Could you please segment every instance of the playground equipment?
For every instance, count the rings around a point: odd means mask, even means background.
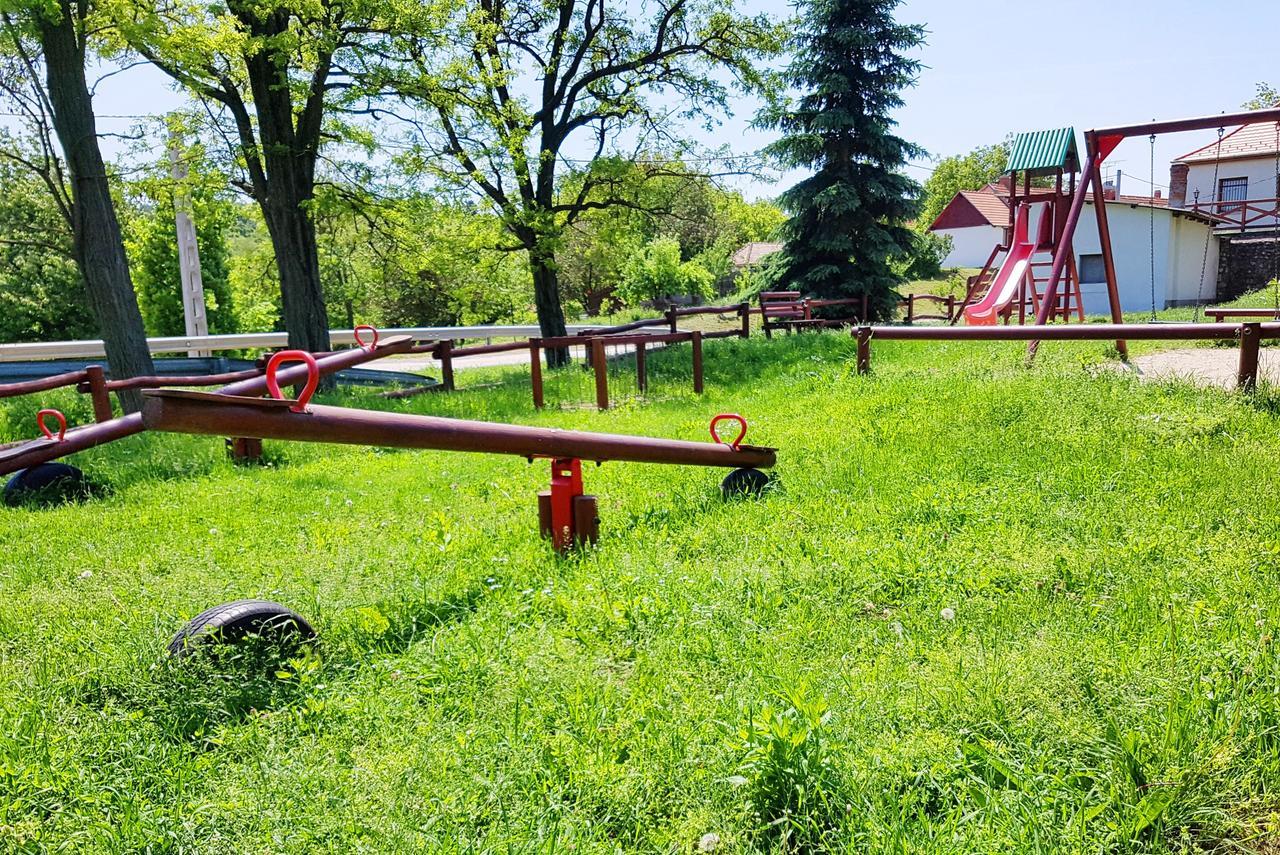
[[[1066,269],[1069,286],[1061,301],[1055,297],[1049,305],[1049,319],[1069,320],[1073,314],[1081,321],[1085,320],[1070,235],[1065,231],[1067,203],[1075,192],[1075,176],[1080,167],[1073,127],[1016,135],[1005,172],[1008,181],[1010,221],[1002,243],[995,247],[979,275],[974,279],[952,324],[962,315],[969,325],[994,325],[1001,319],[1008,323],[1016,307],[1018,323],[1024,323],[1029,311],[1036,316],[1047,297],[1039,289],[1050,280],[1036,276],[1036,270],[1052,264],[1038,255],[1055,256],[1061,249],[1072,261]],[[1040,216],[1034,241],[1029,238],[1031,216]],[[1033,179],[1053,178],[1052,188],[1033,186]],[[993,265],[1002,253],[1006,256],[992,275]],[[979,300],[974,299],[985,285],[988,289]],[[1018,181],[1021,172],[1021,191]]]
[[[559,552],[598,539],[595,497],[583,495],[581,461],[618,461],[722,467],[755,470],[774,466],[776,449],[743,445],[747,423],[738,415],[717,416],[710,425],[714,443],[684,441],[501,424],[445,418],[310,405],[310,396],[319,377],[319,363],[303,351],[278,352],[268,364],[264,383],[275,397],[269,398],[178,390],[148,390],[140,421],[149,430],[223,436],[232,434],[256,438],[507,454],[551,460],[551,489],[539,495],[541,527]],[[296,400],[285,399],[280,393],[279,366],[288,361],[304,361],[307,385]],[[726,419],[739,422],[740,432],[732,442],[722,442],[715,426]],[[724,485],[727,491],[743,481],[743,475],[731,475]],[[292,383],[299,378],[293,368]]]
[[[93,424],[67,429],[64,419],[57,437],[41,423],[42,437],[30,441],[0,447],[0,475],[15,475],[6,488],[6,498],[29,488],[50,489],[54,487],[54,474],[80,482],[84,476],[74,467],[61,465],[55,471],[41,468],[57,459],[141,433],[145,429],[141,412],[113,418],[94,403],[101,420]],[[322,377],[368,361],[407,351],[413,344],[412,336],[395,336],[351,350],[316,357],[316,367]],[[254,371],[252,376],[226,386],[214,394],[223,395],[262,395],[269,392],[265,373]],[[308,370],[299,366],[278,374],[278,381],[287,385],[303,382],[308,376]],[[227,437],[236,438],[240,436],[233,430]],[[211,378],[181,378],[185,381]]]
[[[1085,133],[1086,159],[1082,172],[1083,177],[1073,196],[1048,276],[1045,297],[1036,313],[1035,323],[1042,326],[1052,319],[1052,308],[1056,304],[1059,287],[1064,275],[1075,262],[1070,246],[1087,198],[1093,198],[1112,321],[1119,326],[1123,322],[1114,258],[1107,217],[1101,168],[1103,162],[1124,139],[1136,136],[1155,136],[1161,134],[1211,129],[1262,122],[1280,122],[1280,107],[1213,116],[1157,122],[1149,122],[1090,130]],[[1127,345],[1123,339],[1117,339],[1116,346],[1122,356],[1127,357]],[[1033,358],[1039,340],[1031,340],[1028,346],[1028,356]]]

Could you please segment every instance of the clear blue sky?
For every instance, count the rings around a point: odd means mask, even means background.
[[[1253,94],[1256,82],[1267,81],[1280,87],[1280,56],[1275,47],[1280,28],[1280,2],[1273,0],[1082,0],[1063,4],[1034,0],[1013,3],[997,0],[904,0],[897,13],[901,22],[925,24],[929,41],[917,54],[926,66],[898,116],[901,135],[941,157],[999,141],[1012,132],[1072,125],[1078,130],[1111,124],[1202,115],[1234,110]],[[136,68],[102,83],[95,103],[100,114],[160,113],[181,106],[183,100],[154,69]],[[744,101],[717,132],[703,135],[708,146],[728,141],[736,152],[749,152],[771,141],[771,135],[748,127],[755,105]],[[1125,171],[1124,191],[1145,193],[1149,168],[1146,139],[1124,142],[1108,163]],[[1162,137],[1156,142],[1156,182],[1167,185],[1169,159],[1215,138],[1213,131]],[[740,185],[750,196],[773,195],[798,176],[786,175],[775,185],[743,180]],[[783,10],[779,2],[748,0],[742,6],[753,11]],[[103,131],[126,131],[128,121],[103,119]],[[927,176],[926,168],[913,168],[910,173],[919,179]]]

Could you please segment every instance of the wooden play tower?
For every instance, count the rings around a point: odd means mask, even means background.
[[[1079,278],[1066,225],[1069,208],[1076,189],[1076,174],[1081,168],[1073,127],[1017,134],[1001,184],[1007,187],[1008,221],[1001,244],[994,247],[981,272],[971,281],[964,300],[952,323],[964,316],[970,324],[1009,323],[1015,319],[1020,324],[1040,315],[1051,278],[1050,273],[1061,246],[1069,260],[1063,273],[1065,288],[1057,289],[1045,312],[1046,320],[1085,320]],[[1033,235],[1029,226],[1032,215],[1040,216]]]

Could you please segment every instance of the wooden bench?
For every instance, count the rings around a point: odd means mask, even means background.
[[[1221,308],[1214,307],[1204,309],[1204,315],[1208,318],[1212,318],[1214,323],[1220,323],[1225,319],[1245,319],[1280,320],[1280,312],[1273,308]]]
[[[760,292],[759,297],[762,328],[767,338],[771,338],[772,330],[783,329],[790,333],[794,328],[812,319],[808,301],[804,299],[798,291],[775,291],[773,292]]]

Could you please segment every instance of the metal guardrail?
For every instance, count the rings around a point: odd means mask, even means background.
[[[152,354],[172,353],[202,350],[210,351],[281,348],[288,345],[287,332],[270,332],[186,337],[162,337],[148,338],[148,347]],[[379,330],[381,336],[408,335],[417,341],[504,338],[526,339],[542,335],[537,325],[487,325],[459,327],[427,327]],[[0,362],[71,358],[98,358],[106,356],[102,340],[81,340],[37,343],[0,344]],[[357,344],[354,330],[330,330],[331,344],[336,346]],[[572,325],[567,328],[568,335],[591,329],[589,325]]]

